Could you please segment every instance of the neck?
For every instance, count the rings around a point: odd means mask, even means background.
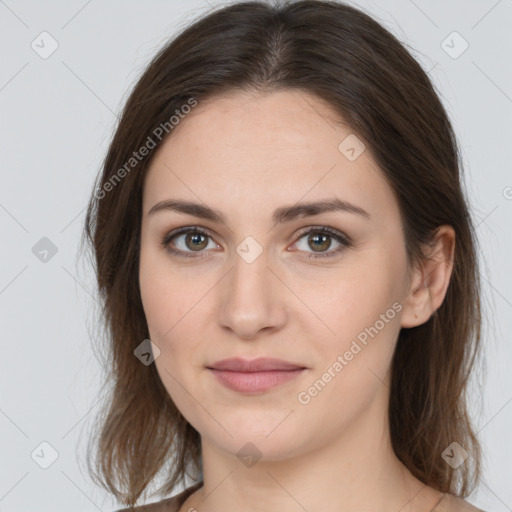
[[[442,494],[417,480],[397,458],[391,446],[387,417],[387,401],[375,400],[360,417],[347,426],[342,435],[321,441],[313,450],[282,457],[278,460],[266,460],[264,456],[253,465],[245,464],[233,453],[229,453],[208,439],[202,438],[203,475],[204,486],[186,501],[183,510],[189,510],[192,503],[199,512],[231,512],[243,510],[250,512],[267,512],[275,510],[321,510],[325,512],[359,512],[363,510],[377,510],[381,512],[427,512],[433,509]],[[375,425],[382,425],[381,430]]]

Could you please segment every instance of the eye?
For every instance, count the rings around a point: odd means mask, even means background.
[[[210,234],[204,230],[196,226],[185,227],[179,228],[167,234],[162,238],[161,243],[162,247],[172,254],[179,256],[200,258],[205,256],[204,249],[213,248],[209,246],[208,240],[209,238],[217,249],[219,247],[212,239]],[[305,256],[307,258],[313,258],[332,257],[337,255],[352,245],[349,237],[333,229],[326,226],[319,226],[303,231],[299,239],[294,245],[297,245],[302,239],[306,239],[306,247],[300,251],[306,253],[308,248],[313,247],[313,253]],[[338,246],[335,250],[327,251],[332,245],[331,239],[334,239]]]
[[[203,249],[208,248],[208,238],[212,239],[207,232],[195,226],[183,227],[165,235],[160,242],[162,246],[171,253],[179,256],[190,257],[202,257],[202,254],[193,254],[196,253],[201,253]],[[172,241],[174,245],[170,245]]]
[[[304,232],[295,245],[299,244],[302,239],[306,239],[304,246],[307,253],[308,248],[313,248],[313,253],[305,256],[307,258],[323,258],[336,256],[347,248],[351,246],[351,242],[349,238],[341,233],[326,226],[310,228]],[[326,250],[331,248],[332,242],[330,242],[333,238],[339,246],[336,249],[328,252]]]

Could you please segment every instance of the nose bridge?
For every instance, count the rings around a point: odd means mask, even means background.
[[[285,320],[285,309],[281,291],[277,289],[280,283],[269,268],[271,264],[268,254],[255,240],[248,236],[237,248],[233,260],[233,266],[227,277],[222,296],[222,303],[219,309],[219,322],[223,327],[227,327],[236,332],[239,337],[249,338],[255,336],[260,329],[280,326]]]

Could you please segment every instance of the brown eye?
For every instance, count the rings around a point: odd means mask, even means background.
[[[190,257],[198,257],[203,255],[204,249],[208,248],[209,241],[213,242],[214,248],[219,247],[213,241],[208,233],[198,228],[192,227],[185,227],[174,231],[165,235],[161,241],[162,246],[171,253],[179,256]]]
[[[208,238],[204,235],[199,233],[194,232],[190,232],[185,235],[185,240],[184,242],[187,248],[194,250],[199,250],[204,249],[207,245],[207,240],[205,244],[205,240]]]
[[[331,244],[331,236],[323,234],[312,234],[308,236],[308,243],[311,248],[315,251],[322,252],[330,248]]]
[[[298,242],[294,245],[299,245],[300,241],[305,240],[301,247],[298,247],[302,252],[311,253],[306,255],[306,258],[319,258],[336,256],[347,248],[351,246],[350,238],[328,227],[317,228],[317,227],[302,233]],[[333,240],[339,245],[334,250],[328,251],[332,246]]]
[[[214,246],[209,248],[220,248],[213,240],[210,234],[198,227],[183,227],[166,234],[161,241],[161,245],[170,253],[179,257],[203,257],[207,255],[208,243],[211,241]],[[321,227],[312,228],[302,234],[299,238],[295,245],[304,239],[306,246],[302,248],[299,247],[299,252],[311,253],[304,257],[309,258],[334,257],[352,245],[349,237],[344,235],[337,231],[325,226]],[[333,240],[339,245],[333,250],[328,250],[332,247]]]

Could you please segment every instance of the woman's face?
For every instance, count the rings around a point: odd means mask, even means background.
[[[364,149],[348,127],[344,127],[325,103],[303,92],[286,91],[264,95],[230,95],[197,105],[175,128],[153,159],[144,184],[140,263],[140,288],[151,339],[160,351],[155,363],[161,379],[179,410],[206,441],[234,455],[244,447],[269,460],[283,459],[328,445],[364,419],[378,421],[372,428],[381,430],[386,408],[390,365],[403,314],[402,305],[409,291],[406,254],[398,205],[392,191],[372,159],[369,148]],[[209,369],[225,358],[254,359],[263,357],[280,359],[304,369],[295,371],[236,374]],[[351,204],[351,209],[298,208],[301,204],[338,201]],[[195,211],[153,207],[164,201],[193,203],[199,206]],[[179,228],[191,228],[171,238],[166,249],[161,240]],[[268,388],[272,375],[281,383]],[[211,210],[223,218],[202,214]],[[223,376],[236,387],[223,384]]]

